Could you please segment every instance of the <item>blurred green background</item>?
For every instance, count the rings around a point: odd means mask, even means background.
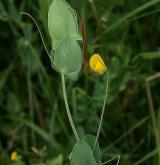
[[[104,117],[103,126],[99,141],[101,148],[103,161],[106,161],[120,154],[121,156],[120,165],[160,165],[160,81],[159,77],[160,65],[160,0],[71,0],[68,3],[77,11],[79,18],[79,26],[81,27],[80,17],[84,16],[87,33],[87,59],[95,52],[100,53],[106,64],[109,70],[109,77],[110,81],[106,112]],[[68,164],[68,156],[71,151],[75,141],[72,131],[68,122],[63,100],[60,76],[53,70],[39,35],[37,28],[31,19],[18,13],[25,12],[30,13],[37,21],[43,34],[43,36],[49,50],[51,49],[51,41],[49,37],[47,23],[47,16],[49,0],[1,0],[0,3],[0,165],[14,164],[10,160],[10,152],[17,151],[22,160],[17,165],[23,164],[38,165],[46,164],[61,165],[61,159],[63,158],[63,164]],[[105,75],[100,76],[91,72],[88,67],[88,74],[86,75],[83,69],[77,82],[73,82],[67,81],[67,93],[74,120],[81,138],[86,134],[91,134],[96,135],[98,127],[105,91],[106,79]],[[151,76],[158,78],[151,81],[145,81]],[[151,98],[147,99],[147,88]],[[148,82],[148,88],[145,87]],[[61,153],[63,156],[58,157]]]

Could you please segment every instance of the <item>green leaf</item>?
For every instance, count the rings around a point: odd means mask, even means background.
[[[51,37],[52,41],[52,48],[54,51],[56,47],[61,40],[66,36],[70,36],[74,38],[76,40],[81,40],[81,38],[78,34],[78,27],[77,20],[77,16],[75,12],[65,0],[53,0],[49,8],[48,17],[48,25],[49,33]]]
[[[146,52],[139,54],[142,58],[149,60],[159,59],[160,57],[160,51],[156,51],[158,52]]]
[[[49,4],[48,0],[39,0],[39,4],[40,8],[39,13],[41,17],[44,28],[47,33],[48,33],[48,27],[47,29],[48,19],[47,21],[48,13],[48,4]]]
[[[143,162],[146,162],[152,157],[158,154],[159,153],[159,149],[157,148],[152,151],[148,152],[147,153],[147,154],[139,159],[139,160],[134,163],[134,165],[145,164],[147,164]]]
[[[0,163],[2,165],[10,165],[11,164],[10,160],[11,161],[8,155],[8,154],[3,151],[3,153],[1,150]]]
[[[63,74],[68,77],[68,78],[73,80],[77,79],[78,74],[82,66],[82,54],[81,49],[78,43],[72,38],[68,36],[63,39],[62,40],[56,50],[54,56],[53,65],[56,70],[62,74]]]
[[[24,165],[24,163],[21,159],[21,158],[20,156],[16,162],[16,165]]]
[[[49,143],[49,145],[55,148],[55,150],[60,151],[61,151],[61,147],[58,142],[53,139],[53,138],[51,139],[48,133],[35,124],[29,121],[22,118],[18,117],[17,117],[12,116],[8,118],[18,123],[22,123],[33,130],[35,132],[40,136],[38,137],[40,137],[45,141]]]
[[[61,155],[60,154],[57,158],[50,160],[47,161],[47,165],[62,165],[63,161],[63,156]]]
[[[0,91],[1,91],[3,87],[4,87],[8,77],[11,72],[13,68],[12,64],[11,66],[6,69],[7,70],[1,71],[0,76]]]
[[[160,135],[160,108],[158,111],[157,120],[157,124],[159,132]]]
[[[86,135],[83,139],[90,147],[93,151],[93,149],[95,144],[96,137],[92,135]],[[101,164],[101,153],[100,148],[98,143],[97,143],[95,148],[94,155],[95,159],[98,164]]]
[[[77,142],[74,147],[72,153],[71,153],[69,158],[70,158],[71,165],[97,165],[96,161],[95,160],[91,149],[87,143],[83,140],[82,140],[78,142]]]

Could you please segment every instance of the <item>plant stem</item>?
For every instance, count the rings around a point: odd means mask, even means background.
[[[98,129],[96,138],[93,150],[93,154],[95,150],[95,149],[99,136],[102,124],[104,114],[105,110],[106,103],[108,91],[108,82],[109,84],[108,75],[108,70],[107,73],[107,82],[105,95],[104,100],[102,111],[100,120],[99,127]]]
[[[160,148],[160,137],[159,130],[157,124],[156,114],[155,113],[153,100],[151,91],[150,82],[151,82],[156,79],[160,77],[160,73],[159,72],[151,76],[146,79],[146,89],[148,101],[150,113],[151,113],[152,124],[154,129],[155,139],[158,151]],[[160,152],[158,152],[158,162],[160,162]]]
[[[111,159],[106,162],[102,163],[102,165],[104,165],[116,159],[118,159],[117,164],[118,165],[119,164],[120,156],[118,156],[116,157]]]
[[[72,129],[77,141],[79,141],[79,137],[77,131],[73,122],[69,107],[67,99],[66,90],[65,85],[65,81],[64,74],[62,74],[62,82],[63,92],[64,100],[66,108],[67,113],[71,127],[72,127]]]
[[[30,70],[28,70],[27,73],[27,77],[28,91],[28,98],[29,112],[30,118],[33,124],[34,122],[34,115],[33,104],[32,89],[31,74]],[[32,129],[31,132],[31,136],[33,144],[34,147],[36,143],[35,134]]]

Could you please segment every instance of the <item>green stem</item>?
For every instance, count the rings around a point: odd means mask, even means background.
[[[109,83],[108,78],[108,70],[107,72],[107,82],[105,95],[104,100],[102,111],[100,120],[99,127],[98,129],[96,138],[95,143],[93,149],[93,154],[95,150],[95,149],[99,136],[101,129],[103,118],[105,110],[106,103],[108,91],[108,81]]]
[[[29,112],[30,118],[33,124],[34,122],[34,117],[33,102],[32,89],[31,74],[30,70],[27,71],[27,76],[28,90],[28,98]],[[35,134],[32,129],[31,132],[31,136],[34,147],[36,143]]]
[[[64,74],[62,74],[62,84],[63,90],[64,100],[66,108],[67,113],[71,127],[72,127],[72,129],[77,141],[79,141],[79,137],[77,131],[73,122],[69,107],[67,99],[66,90],[65,85],[65,81]]]
[[[102,165],[104,165],[116,159],[118,160],[117,163],[117,165],[119,164],[120,156],[120,155],[116,157],[111,159],[106,162],[102,163]]]

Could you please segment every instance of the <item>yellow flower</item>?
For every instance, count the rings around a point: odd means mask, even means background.
[[[17,159],[18,154],[16,153],[18,152],[14,151],[11,153],[11,159],[12,161],[16,161]]]
[[[103,74],[106,70],[107,68],[104,62],[100,56],[99,54],[93,54],[90,59],[89,63],[92,70],[100,74]]]

